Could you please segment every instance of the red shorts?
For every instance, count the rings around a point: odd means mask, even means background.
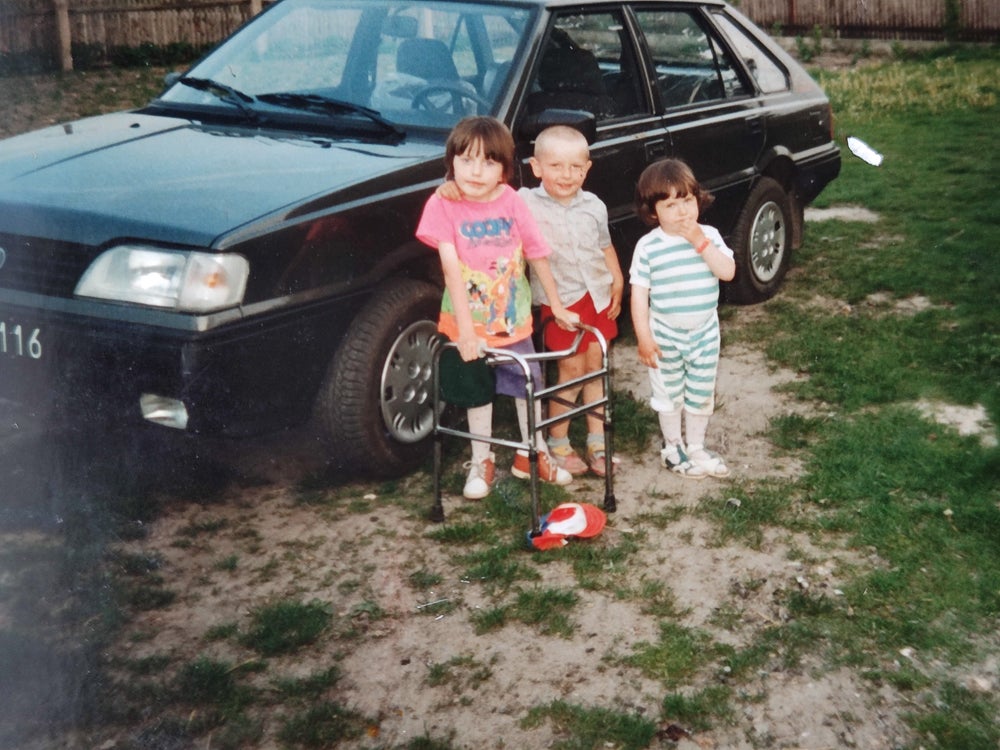
[[[588,292],[579,300],[568,307],[569,310],[578,314],[581,322],[599,330],[608,342],[615,338],[618,333],[617,321],[607,316],[607,308],[599,313],[595,308],[592,298]],[[547,350],[554,351],[566,349],[572,346],[578,332],[564,330],[555,323],[550,305],[541,305],[541,319],[543,323],[550,321],[544,328],[544,345]],[[585,351],[591,343],[597,342],[595,336],[589,332],[585,332],[578,351]]]

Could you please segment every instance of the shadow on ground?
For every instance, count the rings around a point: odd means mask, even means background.
[[[248,481],[242,474],[276,453],[266,442],[195,440],[156,428],[96,433],[70,429],[54,431],[31,427],[31,421],[4,413],[0,422],[0,748],[49,748],[66,729],[113,721],[117,713],[103,676],[105,647],[121,624],[127,592],[120,590],[111,571],[118,562],[109,553],[109,547],[120,540],[142,538],[148,525],[174,497],[209,504],[234,481]],[[289,453],[308,448],[287,439],[282,444]]]

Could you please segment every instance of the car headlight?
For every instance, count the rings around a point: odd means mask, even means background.
[[[207,312],[237,305],[242,301],[249,272],[249,263],[243,256],[232,254],[217,254],[179,250],[170,250],[138,245],[121,245],[107,250],[94,261],[82,276],[75,290],[76,295],[141,304],[187,312]]]

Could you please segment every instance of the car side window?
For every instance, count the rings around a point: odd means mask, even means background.
[[[649,10],[636,12],[636,17],[645,37],[651,58],[662,105],[665,109],[749,94],[725,50],[714,37],[710,36],[690,11]]]
[[[777,93],[789,90],[789,77],[787,71],[777,62],[752,38],[728,16],[721,12],[715,14],[714,17],[739,56],[743,60],[762,93]]]
[[[531,114],[554,108],[586,110],[594,114],[598,121],[614,119],[650,112],[643,93],[634,50],[621,17],[613,12],[563,14],[557,18],[546,42],[527,98],[527,109]]]

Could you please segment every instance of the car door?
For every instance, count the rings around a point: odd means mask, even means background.
[[[763,112],[744,70],[735,63],[726,45],[700,9],[642,5],[634,9],[634,17],[642,36],[654,82],[654,97],[671,145],[672,155],[687,162],[701,183],[715,195],[716,201],[705,218],[726,234],[730,231],[756,173],[758,162],[766,141]]]
[[[522,131],[517,125],[547,112],[572,110],[592,114],[596,122],[596,136],[591,146],[592,167],[584,187],[599,196],[608,207],[613,242],[626,263],[636,240],[647,230],[636,218],[634,208],[634,186],[644,168],[650,163],[669,154],[669,140],[661,117],[654,110],[652,92],[643,71],[633,35],[621,6],[603,6],[592,11],[576,8],[555,12],[550,18],[523,89],[515,120],[515,133]],[[533,146],[526,137],[518,142],[521,184],[538,184],[526,162]]]

